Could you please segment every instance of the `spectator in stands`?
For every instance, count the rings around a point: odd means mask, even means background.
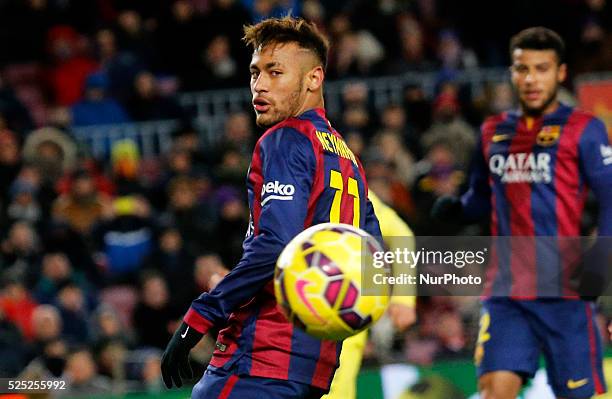
[[[222,186],[215,193],[216,207],[219,211],[211,247],[221,256],[224,264],[231,265],[237,265],[241,256],[242,241],[244,240],[244,232],[247,231],[249,220],[249,211],[242,197],[234,187]]]
[[[380,123],[381,127],[381,131],[384,131],[397,134],[401,140],[402,144],[411,155],[414,158],[418,158],[421,154],[418,139],[418,135],[413,127],[408,124],[405,109],[400,105],[395,103],[391,103],[383,108]]]
[[[46,252],[42,258],[42,272],[35,287],[32,292],[34,296],[39,303],[44,303],[49,304],[55,302],[59,289],[65,281],[72,279],[78,280],[81,286],[86,286],[85,281],[74,273],[71,263],[67,256],[63,253],[59,252],[55,253],[51,252]]]
[[[25,161],[35,167],[40,175],[41,179],[41,189],[45,190],[54,186],[63,173],[72,169],[75,164],[77,151],[76,144],[72,138],[58,129],[49,127],[45,127],[36,130],[30,133],[25,141],[23,148],[23,156]]]
[[[100,63],[100,71],[103,71],[108,77],[108,94],[114,98],[121,100],[127,100],[131,91],[130,89],[138,72],[148,67],[143,60],[140,59],[137,54],[127,51],[118,48],[116,34],[111,28],[103,27],[97,31],[95,36],[97,56]]]
[[[65,254],[69,260],[74,272],[70,275],[78,281],[82,278],[86,280],[88,284],[87,293],[93,295],[97,293],[91,287],[99,288],[103,285],[104,281],[101,275],[104,266],[102,261],[92,250],[88,237],[82,235],[65,222],[47,219],[48,225],[44,227],[42,236],[44,244],[45,251],[52,254],[57,253]]]
[[[228,115],[225,124],[225,129],[218,152],[223,152],[224,149],[229,148],[233,148],[243,156],[249,157],[252,153],[252,150],[254,146],[254,139],[253,128],[250,116],[244,112],[235,112]]]
[[[242,81],[239,73],[237,61],[232,57],[232,49],[228,37],[224,35],[216,35],[207,43],[198,64],[197,69],[190,78],[185,80],[183,88],[188,91],[197,90],[205,90],[238,87]]]
[[[391,169],[393,174],[393,180],[401,183],[406,187],[410,187],[415,178],[415,160],[413,155],[403,146],[402,138],[399,133],[393,130],[383,130],[373,138],[374,150]]]
[[[334,40],[335,47],[330,60],[332,67],[331,74],[335,79],[352,77],[367,76],[379,68],[379,64],[383,59],[385,55],[385,50],[381,44],[373,34],[366,30],[353,31],[349,28],[343,32]]]
[[[5,277],[5,281],[3,285],[2,291],[0,291],[0,310],[7,320],[16,325],[20,330],[22,335],[28,340],[34,339],[34,332],[32,326],[32,320],[34,309],[38,306],[29,293],[23,282],[17,278],[11,277]]]
[[[67,344],[63,339],[55,337],[50,339],[42,344],[42,352],[37,356],[18,374],[20,379],[33,380],[41,380],[56,379],[62,376],[66,361],[66,357],[68,352],[67,348]],[[18,375],[16,373],[12,375]]]
[[[16,221],[23,221],[33,225],[37,225],[41,222],[42,216],[42,211],[37,199],[37,195],[38,187],[31,182],[24,179],[20,179],[18,178],[11,184],[10,189],[11,198],[6,211],[7,217],[7,221],[10,225]]]
[[[160,232],[156,247],[145,263],[147,269],[151,269],[160,273],[166,281],[169,289],[173,294],[171,300],[173,307],[182,309],[192,301],[194,293],[193,273],[194,257],[186,250],[183,240],[179,231],[174,225],[168,225]]]
[[[176,177],[193,176],[194,172],[193,152],[184,146],[184,142],[177,137],[184,133],[181,131],[176,134],[173,145],[170,151],[161,158],[162,163],[160,172],[152,184],[149,196],[152,205],[160,212],[167,210],[169,201],[168,191],[170,182]]]
[[[192,255],[199,253],[207,247],[210,243],[210,236],[213,221],[205,210],[198,201],[197,193],[194,179],[187,176],[178,176],[171,180],[168,187],[168,197],[169,201],[167,210],[163,218],[169,223],[175,225],[180,233],[186,249]]]
[[[38,262],[40,261],[41,250],[39,236],[33,227],[26,222],[18,221],[9,227],[7,236],[2,242],[0,249],[0,253],[1,267],[3,272],[13,278],[20,280],[28,287],[32,286],[37,277]]]
[[[86,300],[82,289],[74,280],[68,279],[60,283],[58,289],[56,304],[61,316],[63,325],[62,336],[71,344],[88,344],[90,341],[90,334],[88,326],[89,314],[87,307]]]
[[[417,307],[419,315],[419,324],[417,330],[406,336],[405,349],[406,360],[412,364],[423,365],[431,365],[436,359],[463,356],[467,355],[466,336],[460,311],[453,298],[441,296],[424,297]]]
[[[486,115],[498,114],[514,107],[514,95],[512,87],[509,82],[500,82],[492,85],[490,97],[487,102],[488,108],[486,111]]]
[[[452,230],[443,230],[441,225],[431,223],[426,216],[437,198],[443,195],[457,195],[461,186],[465,180],[465,174],[457,160],[461,155],[457,149],[449,141],[442,140],[433,142],[429,147],[425,156],[416,166],[418,175],[412,191],[419,213],[414,227],[418,234],[426,235],[433,234],[452,235],[457,233],[456,226],[446,226]]]
[[[142,361],[142,365],[140,378],[145,392],[153,394],[158,394],[164,390],[161,375],[161,355],[152,351],[147,353]]]
[[[17,136],[9,130],[5,129],[0,129],[0,202],[5,209],[10,195],[10,186],[11,184],[18,174],[22,164],[19,143]]]
[[[95,244],[99,251],[106,259],[105,277],[111,284],[126,283],[135,283],[146,259],[153,249],[155,237],[155,231],[149,203],[144,197],[129,195],[116,198],[113,202],[110,210],[94,229],[93,233]]]
[[[171,324],[177,316],[176,311],[171,308],[168,289],[165,281],[161,275],[152,273],[148,273],[143,276],[141,284],[140,300],[134,311],[133,318],[133,323],[138,339],[139,346],[148,346],[163,349],[166,345],[171,336]]]
[[[433,106],[434,123],[423,135],[421,139],[421,145],[426,152],[429,149],[435,144],[440,143],[444,143],[453,149],[456,164],[466,171],[468,163],[476,143],[476,132],[462,117],[460,111],[459,103],[454,89],[450,89],[440,94],[436,99]]]
[[[361,82],[352,82],[345,85],[342,90],[343,108],[342,114],[339,119],[341,127],[341,131],[353,131],[361,133],[368,140],[373,134],[373,130],[375,121],[372,116],[377,113],[370,109],[368,99],[368,86]]]
[[[111,382],[106,378],[98,374],[95,362],[92,355],[91,351],[85,347],[80,347],[70,352],[67,357],[65,369],[62,379],[66,381],[66,390],[59,391],[59,397],[65,396],[69,397],[110,393],[112,390]]]
[[[161,20],[157,31],[156,46],[158,48],[163,71],[177,75],[182,82],[193,80],[193,75],[198,73],[197,66],[201,63],[200,58],[205,45],[204,41],[207,36],[204,33],[206,25],[202,23],[201,18],[195,11],[191,3],[186,0],[178,0],[169,5],[169,9],[165,17]]]
[[[140,152],[135,141],[131,139],[123,139],[114,141],[111,151],[112,184],[114,193],[118,196],[135,196],[145,200],[148,191],[140,179],[141,159]]]
[[[156,61],[154,55],[155,51],[153,45],[153,38],[149,28],[151,26],[146,26],[140,13],[133,9],[124,9],[118,14],[116,29],[117,44],[121,51],[125,51],[134,55],[146,65],[151,65]]]
[[[200,294],[204,292],[210,292],[229,271],[218,255],[214,253],[205,254],[198,257],[195,262],[194,278],[197,288],[198,293]]]
[[[83,99],[73,105],[71,109],[72,113],[72,125],[76,127],[81,126],[107,124],[125,123],[130,121],[130,118],[119,102],[107,95],[107,91],[109,86],[108,77],[102,71],[88,75],[86,82]]]
[[[7,2],[2,11],[7,17],[2,20],[2,28],[0,32],[1,41],[11,40],[11,46],[6,46],[3,52],[2,59],[8,61],[25,63],[26,62],[38,62],[42,63],[45,59],[45,38],[48,30],[57,20],[58,15],[54,11],[48,1],[20,1],[16,2]]]
[[[369,188],[385,203],[393,207],[404,219],[411,220],[416,217],[417,211],[414,206],[411,194],[405,184],[403,179],[398,179],[397,173],[393,166],[386,161],[383,156],[376,147],[372,147],[372,150],[368,152],[364,159]]]
[[[49,74],[49,83],[53,96],[54,102],[59,105],[70,106],[77,102],[81,97],[84,91],[86,78],[98,68],[96,61],[88,56],[83,55],[79,48],[80,42],[82,39],[76,31],[72,27],[64,25],[59,25],[50,29],[47,36],[47,47],[52,59],[53,65],[48,72]]]
[[[59,180],[55,185],[58,194],[68,194],[70,191],[73,183],[74,171],[83,171],[88,173],[93,180],[96,190],[102,194],[108,196],[115,196],[117,189],[113,182],[106,174],[104,169],[108,166],[103,162],[86,155],[81,155],[72,166],[63,168],[67,171]],[[125,141],[118,140],[114,143],[125,143]],[[131,142],[129,139],[127,142]],[[113,168],[115,165],[111,165]]]
[[[2,309],[0,309],[0,376],[5,377],[16,376],[21,372],[26,363],[27,359],[28,350],[24,344],[24,339],[18,327],[11,321],[6,318]]]
[[[401,48],[399,56],[391,60],[386,69],[385,72],[389,74],[398,74],[411,71],[425,71],[432,70],[434,65],[427,53],[423,29],[419,21],[411,14],[405,14],[398,19],[398,28]]]
[[[121,340],[128,347],[133,344],[133,339],[127,327],[123,325],[119,315],[113,307],[102,302],[94,312],[92,316],[91,326],[92,336],[92,342],[96,345],[101,344],[107,341]]]
[[[249,168],[249,158],[241,153],[239,149],[232,146],[227,146],[221,154],[221,160],[215,169],[214,173],[215,177],[220,184],[224,184],[231,185],[235,187],[240,187]]]
[[[91,232],[92,227],[111,211],[111,202],[109,198],[98,191],[90,174],[86,171],[81,169],[74,172],[72,176],[71,188],[69,192],[58,197],[53,206],[52,214],[54,219],[58,221],[63,221],[67,223],[74,229],[81,234],[88,236]]]
[[[210,154],[211,150],[205,151],[202,145],[200,135],[196,129],[189,125],[186,125],[173,132],[173,147],[180,151],[184,151],[188,152],[194,169],[202,172],[210,169],[215,159],[214,154]]]
[[[208,11],[204,16],[205,37],[213,37],[221,33],[227,36],[231,45],[232,57],[239,63],[238,71],[246,70],[251,56],[244,46],[236,45],[241,42],[243,31],[243,27],[251,22],[251,18],[249,13],[243,5],[241,0],[212,0]]]
[[[7,84],[3,79],[2,74],[0,74],[0,130],[9,129],[22,135],[33,128],[34,124],[31,117],[30,112],[17,96],[14,89]]]
[[[159,92],[158,83],[155,76],[150,71],[141,71],[135,78],[133,85],[134,90],[126,106],[128,112],[134,121],[147,121],[152,120],[175,119],[181,120],[183,117],[183,113],[180,107],[173,99],[163,96]]]
[[[406,114],[406,118],[407,124],[413,128],[415,133],[416,139],[419,140],[422,133],[430,127],[432,118],[431,104],[426,97],[422,87],[415,85],[408,85],[404,90],[404,100],[403,104]],[[422,154],[419,148],[419,151],[414,153],[420,158]]]
[[[62,324],[62,320],[58,310],[54,305],[37,305],[32,314],[31,321],[32,330],[33,334],[32,341],[35,347],[41,348],[40,344],[43,343],[48,342],[61,337],[63,327]]]
[[[366,144],[364,138],[362,134],[356,131],[350,131],[343,135],[347,144],[347,145],[356,156],[361,159],[364,151],[366,148]]]
[[[94,352],[97,369],[100,375],[109,379],[112,383],[114,391],[125,391],[127,387],[126,374],[126,362],[128,355],[128,349],[123,340],[117,338],[113,339],[105,339],[94,345]]]
[[[471,50],[464,47],[456,31],[449,29],[445,29],[440,32],[438,36],[437,57],[443,71],[450,72],[455,72],[462,69],[476,68],[478,66],[476,56]]]

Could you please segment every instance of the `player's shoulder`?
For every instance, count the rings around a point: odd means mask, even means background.
[[[607,130],[604,122],[591,112],[577,107],[568,107],[568,114],[566,125],[564,130],[574,135],[576,141],[580,143],[594,139],[599,140],[604,137],[607,138]]]
[[[581,122],[581,124],[588,125],[590,124],[597,125],[597,127],[601,127],[605,126],[603,121],[599,118],[593,113],[589,111],[576,107],[571,107],[571,112],[569,117],[571,118],[576,122]]]
[[[515,111],[507,111],[486,117],[481,125],[481,131],[483,132],[487,131],[494,130],[501,124],[505,124],[512,123],[517,119]]]
[[[317,134],[318,125],[327,126],[328,122],[317,110],[310,110],[298,116],[286,119],[269,128],[264,133],[258,141],[260,145],[279,145],[286,150],[294,145],[314,147]]]
[[[503,134],[507,134],[513,131],[515,128],[518,118],[515,111],[508,111],[490,116],[484,119],[481,125],[480,130],[482,141],[485,142],[489,141],[493,136],[499,133]]]

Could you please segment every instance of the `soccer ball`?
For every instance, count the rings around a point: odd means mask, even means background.
[[[381,246],[372,236],[362,230],[346,224],[324,223],[309,228],[298,235],[285,247],[277,261],[274,282],[276,300],[283,312],[291,322],[311,335],[321,339],[342,340],[369,327],[381,317],[389,301],[390,289],[387,285],[374,288],[376,295],[362,295],[361,274],[362,263],[372,262],[374,252],[382,251]],[[388,267],[385,271],[389,273]]]

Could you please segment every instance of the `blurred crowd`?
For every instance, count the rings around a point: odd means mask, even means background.
[[[42,379],[62,376],[70,381],[71,393],[160,389],[159,356],[192,299],[211,288],[238,262],[249,220],[244,181],[257,134],[250,108],[229,114],[215,146],[206,146],[190,123],[193,117],[176,101],[176,93],[248,86],[249,51],[240,43],[242,25],[291,12],[314,21],[332,39],[328,80],[345,80],[340,113],[328,116],[366,167],[370,187],[421,235],[486,234],[486,226],[436,225],[427,216],[437,196],[462,192],[479,126],[485,116],[515,106],[509,83],[490,84],[482,93],[472,93],[453,79],[459,71],[480,66],[503,66],[508,63],[507,40],[521,28],[537,23],[558,30],[567,41],[571,73],[612,70],[612,40],[610,3],[605,0],[548,0],[535,3],[433,0],[332,1],[328,0],[0,0],[0,375]],[[376,351],[370,343],[370,359],[386,353],[382,361],[399,360],[426,365],[441,357],[469,355],[477,329],[477,300],[420,297],[417,326],[383,346],[392,352]],[[72,127],[162,119],[174,119],[184,122],[173,134],[170,152],[144,159],[137,144],[127,139],[110,144],[107,158],[97,159],[73,138]],[[376,110],[361,77],[395,75],[411,71],[435,71],[439,77],[434,98],[429,98],[419,85],[405,87],[402,100]],[[572,102],[570,90],[563,97]]]

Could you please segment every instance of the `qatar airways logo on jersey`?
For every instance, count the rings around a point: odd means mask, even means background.
[[[552,179],[550,166],[551,158],[549,153],[512,153],[507,155],[499,154],[492,155],[489,161],[489,166],[491,173],[501,177],[501,183],[550,183]]]
[[[265,205],[268,201],[273,200],[293,200],[293,195],[295,192],[295,187],[290,184],[282,184],[278,181],[265,183],[262,187],[261,196],[262,200],[261,205]]]

